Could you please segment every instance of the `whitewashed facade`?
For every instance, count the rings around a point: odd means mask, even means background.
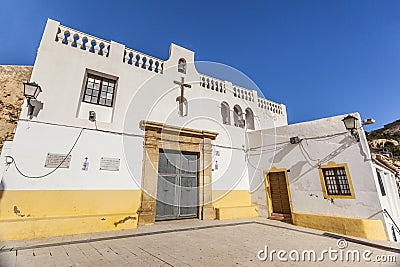
[[[31,79],[39,84],[43,91],[34,103],[35,112],[32,118],[27,117],[28,109],[24,104],[13,142],[6,143],[1,155],[3,176],[1,181],[4,195],[0,198],[0,222],[2,239],[19,239],[86,232],[127,229],[154,222],[157,183],[150,178],[157,169],[159,151],[178,148],[172,145],[173,141],[199,154],[199,201],[198,219],[222,219],[271,215],[272,207],[267,198],[269,189],[265,187],[265,174],[272,169],[285,169],[290,197],[290,209],[295,224],[318,228],[309,221],[318,218],[323,230],[375,239],[386,239],[382,214],[371,215],[381,210],[369,151],[364,134],[360,129],[361,142],[356,142],[345,131],[341,116],[287,126],[286,106],[266,99],[255,90],[250,90],[231,83],[199,73],[195,68],[194,52],[171,43],[168,59],[162,60],[131,49],[113,41],[106,41],[64,26],[54,20],[48,20],[38,51]],[[318,173],[319,165],[334,162],[348,166],[354,188],[349,199],[327,198],[323,195],[324,185]],[[95,98],[92,80],[99,78],[102,90]],[[53,154],[70,156],[59,168]],[[180,111],[181,89],[177,82],[185,82],[183,107]],[[293,136],[301,136],[301,142],[284,147]],[[162,142],[163,128],[169,145]],[[315,140],[331,137],[327,143]],[[94,111],[96,119],[90,119],[89,114]],[[305,144],[308,152],[302,151]]]

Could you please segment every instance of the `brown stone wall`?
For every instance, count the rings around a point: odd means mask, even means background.
[[[19,116],[24,99],[23,96],[23,82],[30,80],[31,75],[33,67],[31,66],[14,66],[0,65],[0,85],[1,89],[0,98],[0,151],[1,151],[4,141],[12,140],[14,136],[14,131],[16,127]]]

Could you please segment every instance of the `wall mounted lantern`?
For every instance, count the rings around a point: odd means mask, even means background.
[[[36,99],[40,92],[42,92],[41,88],[37,83],[33,82],[25,82],[24,85],[24,95],[27,100],[28,108],[28,116],[32,117],[34,110],[35,107],[30,103],[31,98],[32,99]]]
[[[355,117],[351,115],[348,115],[342,120],[344,124],[346,129],[350,132],[357,142],[360,142],[360,138],[357,129],[357,123],[358,119]]]

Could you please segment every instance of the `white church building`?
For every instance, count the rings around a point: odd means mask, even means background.
[[[56,21],[48,19],[39,47],[31,78],[42,90],[23,107],[13,141],[6,142],[1,154],[0,229],[0,240],[12,240],[136,228],[162,220],[193,219],[208,220],[256,217],[260,216],[335,233],[377,240],[392,240],[393,224],[389,224],[382,211],[381,198],[373,160],[357,113],[351,114],[359,124],[350,134],[342,120],[349,114],[313,121],[288,125],[285,105],[266,100],[257,90],[247,89],[233,83],[202,74],[196,70],[194,52],[171,43],[168,59],[162,60],[134,50],[114,41],[106,41],[64,26]],[[391,216],[398,226],[400,211]]]

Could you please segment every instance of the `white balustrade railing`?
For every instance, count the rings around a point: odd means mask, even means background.
[[[162,74],[163,73],[164,61],[151,56],[145,54],[134,50],[132,49],[126,48],[124,53],[123,62],[130,65],[147,70],[153,72]]]
[[[213,90],[217,92],[224,93],[226,93],[226,89],[225,82],[219,79],[209,76],[202,74],[201,73],[200,80],[200,86],[201,86],[208,89]]]
[[[105,57],[109,56],[111,43],[101,39],[64,26],[60,25],[55,40],[56,42]],[[161,74],[163,73],[164,61],[137,51],[125,47],[123,58],[123,63],[127,64],[153,72]],[[271,111],[276,114],[283,114],[283,105],[274,102],[257,96],[256,91],[250,90],[233,84],[232,92],[234,97],[253,102],[257,99],[259,108]],[[200,79],[200,86],[207,89],[222,93],[227,93],[227,89],[225,81],[207,75],[201,74]]]
[[[258,96],[256,91],[235,85],[233,85],[232,90],[227,90],[232,92],[233,96],[247,101],[255,102],[255,99],[257,99],[259,108],[262,109],[268,110],[276,114],[283,114],[284,110],[283,109],[283,105],[274,102]],[[200,86],[204,88],[212,90],[223,93],[227,92],[225,81],[212,77],[207,75],[201,74],[200,79]]]
[[[60,25],[55,40],[59,43],[73,47],[99,55],[104,57],[108,57],[110,49],[110,42],[101,39],[72,29],[64,26]]]
[[[282,105],[266,99],[262,98],[258,98],[258,106],[259,108],[271,111],[272,113],[279,114],[283,114],[283,110]]]
[[[235,97],[243,99],[249,101],[254,102],[254,91],[248,89],[235,85],[233,87],[233,92]]]

